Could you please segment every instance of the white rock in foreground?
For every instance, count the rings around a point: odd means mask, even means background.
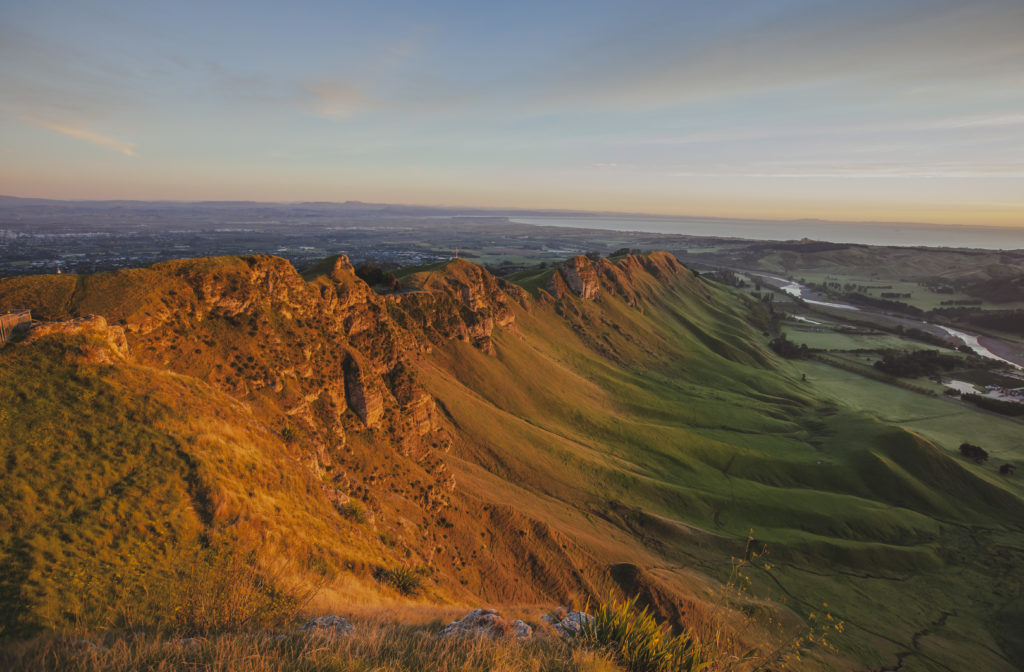
[[[555,616],[549,615],[542,616],[543,620],[551,624],[556,633],[565,638],[575,638],[580,637],[583,633],[585,628],[593,622],[594,618],[585,612],[577,611],[567,611],[563,608],[560,608]]]
[[[339,616],[329,615],[311,619],[301,628],[309,634],[324,636],[345,635],[352,634],[354,628],[346,619]]]
[[[490,636],[494,637],[507,636],[522,639],[531,637],[533,633],[532,627],[520,620],[516,620],[509,623],[493,609],[474,609],[461,620],[453,621],[441,631],[440,636]]]

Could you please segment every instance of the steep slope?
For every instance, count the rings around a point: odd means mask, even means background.
[[[220,539],[240,548],[263,547],[265,562],[287,555],[300,575],[326,574],[345,600],[391,599],[394,594],[371,579],[379,569],[401,565],[426,571],[431,599],[530,603],[599,596],[615,583],[643,593],[669,619],[699,612],[707,587],[728,578],[731,556],[742,555],[750,528],[769,547],[774,569],[752,578],[805,617],[824,601],[851,624],[838,643],[866,665],[887,665],[942,611],[954,610],[967,636],[951,635],[953,655],[1007,667],[989,620],[1021,591],[1011,578],[1019,568],[1021,500],[917,437],[816,400],[813,388],[761,346],[758,306],[698,278],[665,253],[611,260],[577,257],[513,286],[462,260],[405,275],[402,293],[379,296],[358,279],[344,256],[329,260],[301,277],[283,260],[265,257],[192,260],[97,276],[10,279],[0,282],[0,307],[31,307],[35,316],[57,321],[94,313],[107,318],[42,328],[1,350],[6,502],[3,551],[14,570],[2,589],[13,627],[60,624],[73,616],[53,607],[79,557],[101,547],[107,564],[85,565],[85,579],[100,586],[131,553],[103,545],[125,530],[149,549],[142,564],[171,571],[177,559]],[[95,536],[71,542],[67,521],[89,520]],[[76,496],[82,471],[106,476]],[[85,597],[75,614],[98,615]],[[67,469],[45,469],[62,459],[78,460]],[[121,507],[122,515],[100,515],[104,506]],[[64,380],[74,381],[68,393],[56,393]]]

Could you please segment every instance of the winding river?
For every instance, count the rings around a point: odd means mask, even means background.
[[[1020,370],[1024,370],[1022,366],[997,354],[980,342],[978,335],[966,332],[939,324],[916,320],[900,315],[902,320],[915,322],[922,327],[931,327],[939,329],[945,332],[951,337],[959,340],[979,356],[1000,361]],[[818,299],[813,291],[797,282],[776,276],[759,273],[750,273],[777,282],[783,292],[801,299],[808,304],[842,310],[870,312],[854,305],[826,302]]]

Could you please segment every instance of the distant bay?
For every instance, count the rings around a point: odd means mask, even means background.
[[[1024,227],[961,226],[908,223],[842,222],[815,220],[778,221],[630,215],[574,214],[561,216],[509,216],[511,221],[535,225],[716,237],[727,237],[757,240],[797,240],[805,238],[831,242],[894,246],[915,246],[992,249],[1024,249]]]

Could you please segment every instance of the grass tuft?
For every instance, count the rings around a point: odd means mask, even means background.
[[[658,623],[647,607],[637,609],[638,596],[622,601],[612,598],[600,605],[593,614],[593,619],[583,625],[582,640],[606,649],[630,672],[672,672],[702,669],[706,667],[701,661],[700,648],[687,632],[674,635],[667,626]]]
[[[407,567],[398,567],[393,569],[383,568],[377,571],[375,575],[378,581],[391,586],[404,595],[412,596],[418,594],[423,586],[423,577],[421,572]]]

